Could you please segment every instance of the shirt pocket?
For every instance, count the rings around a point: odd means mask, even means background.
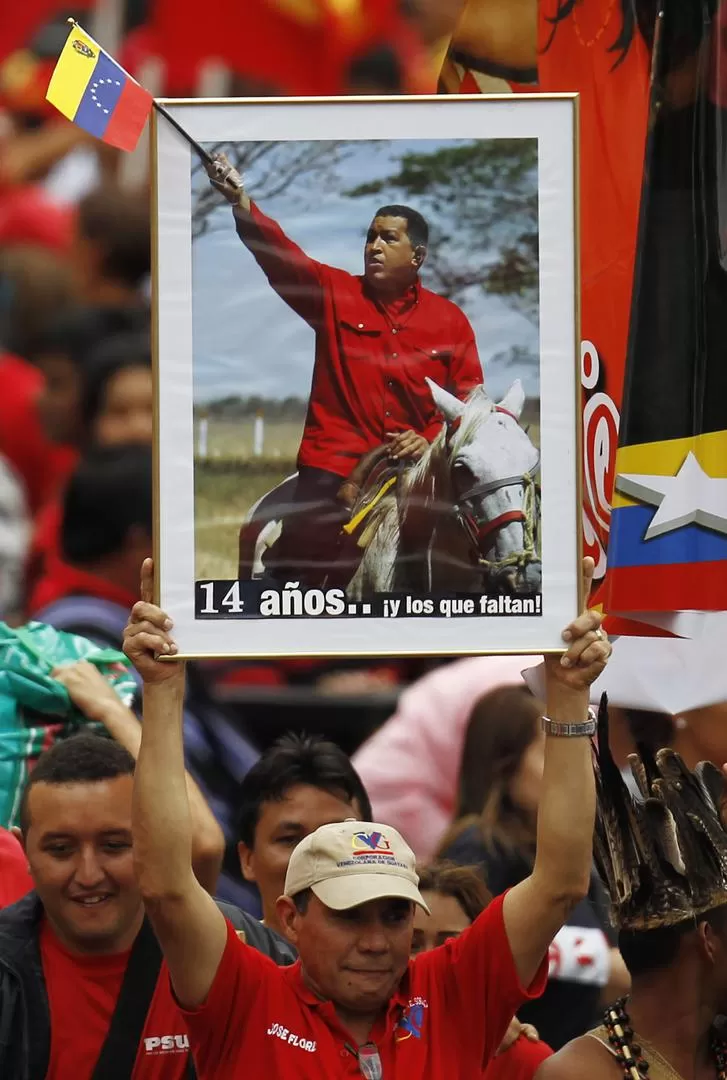
[[[374,362],[381,363],[381,334],[380,330],[362,321],[350,317],[337,319],[337,332],[343,360],[355,364],[364,364]]]

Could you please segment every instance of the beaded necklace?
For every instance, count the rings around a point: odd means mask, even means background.
[[[604,1017],[604,1026],[608,1034],[609,1043],[624,1071],[625,1080],[643,1080],[649,1074],[649,1064],[644,1057],[641,1046],[634,1042],[634,1033],[626,1007],[627,997],[622,997],[606,1010]],[[727,1043],[713,1033],[711,1047],[715,1062],[717,1080],[727,1080]]]

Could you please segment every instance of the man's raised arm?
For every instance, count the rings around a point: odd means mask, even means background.
[[[206,168],[211,184],[231,205],[238,235],[255,259],[274,290],[296,313],[311,324],[316,324],[323,316],[322,264],[311,258],[287,236],[276,222],[262,213],[246,193],[242,176],[229,162],[224,154],[220,154]]]
[[[185,676],[183,663],[157,660],[156,655],[174,656],[176,648],[169,633],[172,623],[153,603],[153,569],[151,560],[146,560],[142,568],[141,601],[134,606],[124,634],[124,651],[140,673],[144,683],[142,738],[135,772],[132,823],[134,864],[145,907],[167,962],[175,993],[182,1007],[195,1008],[207,998],[225,948],[227,933],[226,922],[211,896],[199,885],[192,870],[192,826],[184,765],[182,721]]]
[[[538,813],[536,858],[532,874],[513,888],[505,897],[503,912],[507,934],[521,983],[526,987],[531,983],[555,935],[576,905],[587,895],[592,861],[592,845],[596,803],[591,738],[587,732],[588,710],[590,685],[603,670],[612,649],[600,630],[601,617],[596,611],[585,612],[564,631],[563,639],[571,644],[565,654],[546,657],[547,709],[545,761]],[[593,574],[593,559],[584,561],[585,594],[588,598]]]

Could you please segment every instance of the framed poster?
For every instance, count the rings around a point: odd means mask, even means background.
[[[183,656],[239,656],[520,653],[561,649],[560,631],[580,610],[580,540],[577,282],[577,97],[526,96],[165,101],[173,118],[212,155],[224,154],[243,182],[230,196],[211,185],[204,163],[164,117],[153,116],[157,433],[156,583]]]

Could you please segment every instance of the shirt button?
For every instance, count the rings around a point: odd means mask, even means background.
[[[387,384],[390,388],[394,385],[392,380],[388,380],[387,383]]]
[[[398,333],[398,329],[394,327],[391,332],[393,333],[391,334],[396,334]]]
[[[391,412],[387,410],[385,413],[386,418],[391,416]]]
[[[438,351],[435,349],[433,349],[432,352],[432,356],[436,356],[438,355]]]
[[[398,358],[398,354],[399,353],[395,352],[391,354],[391,358],[394,359]]]
[[[345,1058],[348,1056],[347,1053],[346,1049],[342,1049],[341,1048],[340,1053],[341,1058]]]
[[[360,330],[364,329],[364,325],[363,323],[359,323],[358,325],[357,323],[357,328]]]

